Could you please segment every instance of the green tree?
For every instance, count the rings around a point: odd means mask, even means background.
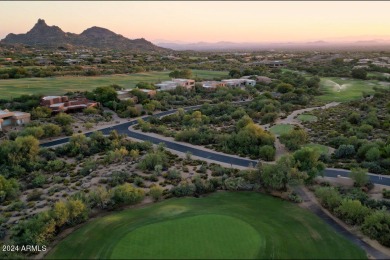
[[[293,91],[294,87],[290,84],[286,83],[280,83],[279,85],[278,83],[277,90],[277,91],[281,93],[285,93]]]
[[[377,161],[381,156],[381,152],[378,147],[373,147],[371,148],[366,152],[365,157],[367,161]]]
[[[336,208],[340,206],[342,201],[342,198],[339,192],[333,187],[320,187],[315,190],[315,194],[319,199],[322,205],[332,211]]]
[[[169,77],[172,78],[188,78],[186,79],[192,78],[192,71],[190,70],[186,69],[184,70],[179,70],[181,71],[176,70],[170,73],[169,72]]]
[[[148,94],[138,89],[133,89],[130,93],[138,98],[138,102],[141,103],[142,103],[148,99]]]
[[[49,124],[44,124],[43,127],[42,127],[45,134],[44,133],[44,137],[54,137],[60,135],[61,131],[62,130],[60,126],[56,125],[57,124],[47,123]]]
[[[350,173],[350,177],[354,182],[356,186],[361,187],[365,186],[368,182],[369,181],[369,177],[367,173],[367,170],[362,168],[353,168]]]
[[[99,87],[94,90],[93,92],[93,96],[95,100],[104,104],[110,101],[118,101],[116,89],[114,87],[110,86],[102,86],[104,87]]]
[[[3,202],[4,200],[11,199],[15,198],[19,192],[19,184],[17,181],[17,180],[12,178],[7,180],[4,176],[0,175],[0,202]]]
[[[131,205],[141,202],[144,197],[144,191],[141,189],[133,187],[130,183],[126,183],[125,184],[115,187],[112,192],[112,200],[116,205],[120,205],[124,204]]]
[[[80,223],[88,219],[88,209],[84,202],[78,199],[69,199],[66,204],[68,209],[69,215],[69,223],[72,225]]]
[[[49,118],[51,116],[52,112],[52,110],[51,109],[47,107],[43,107],[39,106],[40,107],[33,108],[31,112],[31,115],[32,119]]]
[[[344,145],[340,145],[338,148],[334,153],[335,157],[338,158],[348,158],[354,156],[356,154],[355,147],[352,145],[347,145],[343,144]]]
[[[344,220],[349,224],[354,225],[358,225],[362,224],[365,218],[369,215],[371,210],[367,207],[361,204],[362,203],[358,200],[357,200],[346,199],[342,200],[341,205],[335,209],[335,212],[337,216]]]
[[[274,147],[269,145],[264,145],[266,146],[261,146],[259,150],[259,155],[261,159],[268,161],[273,161],[275,159],[275,155],[276,151]]]
[[[52,211],[51,209],[51,214],[56,223],[57,228],[58,227],[61,227],[66,224],[69,220],[69,210],[65,202],[61,201],[57,201],[53,206]]]
[[[39,152],[39,141],[35,138],[32,136],[26,136],[24,137],[17,137],[15,141],[10,143],[9,144],[8,159],[10,164],[14,165],[25,164],[28,162],[34,162],[37,160],[37,156]]]
[[[229,71],[229,76],[232,78],[238,78],[242,76],[240,70],[236,69],[233,69]]]
[[[293,151],[299,149],[300,147],[308,142],[308,136],[304,129],[298,128],[300,129],[295,129],[290,131],[290,132],[282,134],[279,138],[282,144],[283,143],[289,150]]]
[[[355,68],[357,69],[353,69],[351,72],[353,78],[361,79],[363,80],[367,79],[367,71],[365,69],[359,68]]]
[[[136,87],[140,89],[150,89],[154,90],[155,88],[153,84],[146,82],[140,82],[136,84]]]
[[[74,122],[73,117],[65,113],[61,113],[57,114],[54,118],[54,120],[62,126],[70,125],[70,124]]]
[[[389,247],[390,245],[390,215],[388,212],[384,211],[379,211],[377,210],[370,215],[365,218],[364,222],[361,227],[362,230],[364,234],[370,237],[370,238],[378,240],[382,245]]]
[[[44,137],[44,132],[43,128],[39,126],[34,126],[36,127],[27,127],[22,130],[19,134],[19,136],[26,136],[30,135],[37,139],[40,139],[43,135]]]
[[[325,165],[319,159],[321,155],[319,151],[308,147],[304,147],[294,153],[293,156],[295,160],[298,170],[305,173],[308,177],[305,181],[311,181],[316,177],[325,169]]]
[[[271,189],[282,190],[286,191],[288,183],[295,184],[305,177],[299,173],[295,166],[294,158],[290,155],[281,157],[275,164],[276,165],[268,164],[263,165],[261,177],[263,182],[265,186],[271,188]]]
[[[54,237],[56,224],[54,219],[50,216],[48,212],[42,212],[27,220],[22,221],[18,224],[13,227],[11,233],[12,239],[16,245],[45,245],[49,244],[53,237]]]

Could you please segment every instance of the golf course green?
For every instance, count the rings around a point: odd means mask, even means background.
[[[374,93],[374,87],[380,88],[384,88],[389,89],[390,83],[388,82],[382,82],[375,80],[364,80],[348,78],[326,77],[322,78],[321,77],[320,90],[324,93],[316,98],[319,100],[326,102],[331,102],[335,101],[340,102],[347,102],[353,100],[357,100],[362,98],[363,91],[364,92],[372,94]]]
[[[170,79],[169,75],[170,71],[161,71],[159,72],[148,72],[129,74],[124,74],[101,76],[89,76],[91,77],[79,76],[49,77],[45,78],[30,78],[14,79],[0,80],[0,88],[1,98],[14,98],[24,94],[61,95],[71,91],[90,91],[98,87],[116,84],[124,88],[134,88],[140,81],[152,83],[156,83],[161,81]],[[228,77],[228,71],[192,70],[193,76],[208,79],[212,79],[216,77]]]
[[[149,205],[113,213],[107,216],[95,219],[89,222],[73,232],[55,246],[45,258],[50,259],[155,259],[258,259],[290,259],[295,258],[304,259],[363,259],[367,258],[364,251],[345,239],[315,215],[291,203],[262,194],[251,192],[218,192],[206,197],[198,198],[176,198]]]

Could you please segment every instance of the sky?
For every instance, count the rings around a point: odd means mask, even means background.
[[[87,28],[94,26],[104,27],[131,39],[142,38],[152,41],[211,42],[225,41],[236,42],[300,42],[324,40],[329,41],[383,39],[390,40],[390,21],[389,17],[390,1],[257,1],[117,1],[18,1],[0,1],[0,39],[4,38],[8,33],[25,33],[32,28],[39,18],[44,19],[49,26],[56,25],[66,32],[80,33]]]

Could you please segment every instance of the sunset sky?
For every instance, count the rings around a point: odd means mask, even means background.
[[[143,37],[152,41],[166,40],[171,41],[196,42],[200,41],[215,42],[219,41],[248,42],[314,41],[321,40],[335,41],[346,40],[390,39],[390,2],[384,1],[358,1],[354,2],[322,1],[310,2],[304,1],[244,2],[234,1],[224,2],[194,1],[188,2],[182,1],[168,2],[170,1],[100,2],[86,1],[82,2],[66,1],[45,2],[33,1],[28,2],[16,1],[0,1],[0,39],[4,38],[8,33],[25,33],[32,28],[39,18],[45,19],[48,25],[56,25],[66,32],[80,33],[89,27],[98,26],[106,28],[132,39]]]

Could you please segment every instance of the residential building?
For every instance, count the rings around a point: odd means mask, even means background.
[[[218,81],[204,81],[202,82],[201,83],[203,88],[211,90],[216,89],[218,87],[226,87],[226,83]]]
[[[171,80],[175,82],[179,85],[178,86],[184,87],[188,89],[193,89],[195,86],[195,80],[187,79],[183,79],[177,78],[179,79],[173,79]]]
[[[254,62],[251,64],[256,66],[259,65],[264,65],[269,67],[270,68],[275,68],[284,67],[286,65],[284,61],[278,60],[263,60],[265,61],[260,61]]]
[[[138,89],[141,91],[147,94],[148,98],[153,98],[156,94],[157,93],[156,90],[146,89]]]
[[[49,107],[54,112],[65,112],[73,110],[83,109],[89,107],[96,107],[100,104],[98,102],[92,101],[85,98],[77,98],[73,100],[69,100],[67,96],[47,96],[42,98],[40,104],[43,106]]]
[[[2,131],[4,127],[11,126],[20,126],[30,122],[31,115],[28,113],[16,111],[2,110],[0,110],[0,131]]]
[[[169,81],[164,81],[155,85],[155,87],[156,87],[161,90],[171,90],[175,89],[179,86],[184,87],[188,89],[191,89],[195,87],[195,80],[187,79],[173,79]]]
[[[117,92],[117,96],[119,100],[132,100],[134,104],[138,103],[138,97],[131,94],[130,91],[133,89],[124,89],[126,90],[115,91]]]
[[[176,89],[177,85],[174,81],[164,81],[160,83],[154,85],[157,89],[162,90],[171,90]]]
[[[251,79],[226,79],[221,81],[227,85],[225,86],[232,87],[237,87],[250,86],[254,86],[256,85],[256,81]]]
[[[68,102],[69,100],[68,96],[46,96],[42,98],[41,97],[40,105],[43,106],[50,107],[51,105],[61,103]]]

